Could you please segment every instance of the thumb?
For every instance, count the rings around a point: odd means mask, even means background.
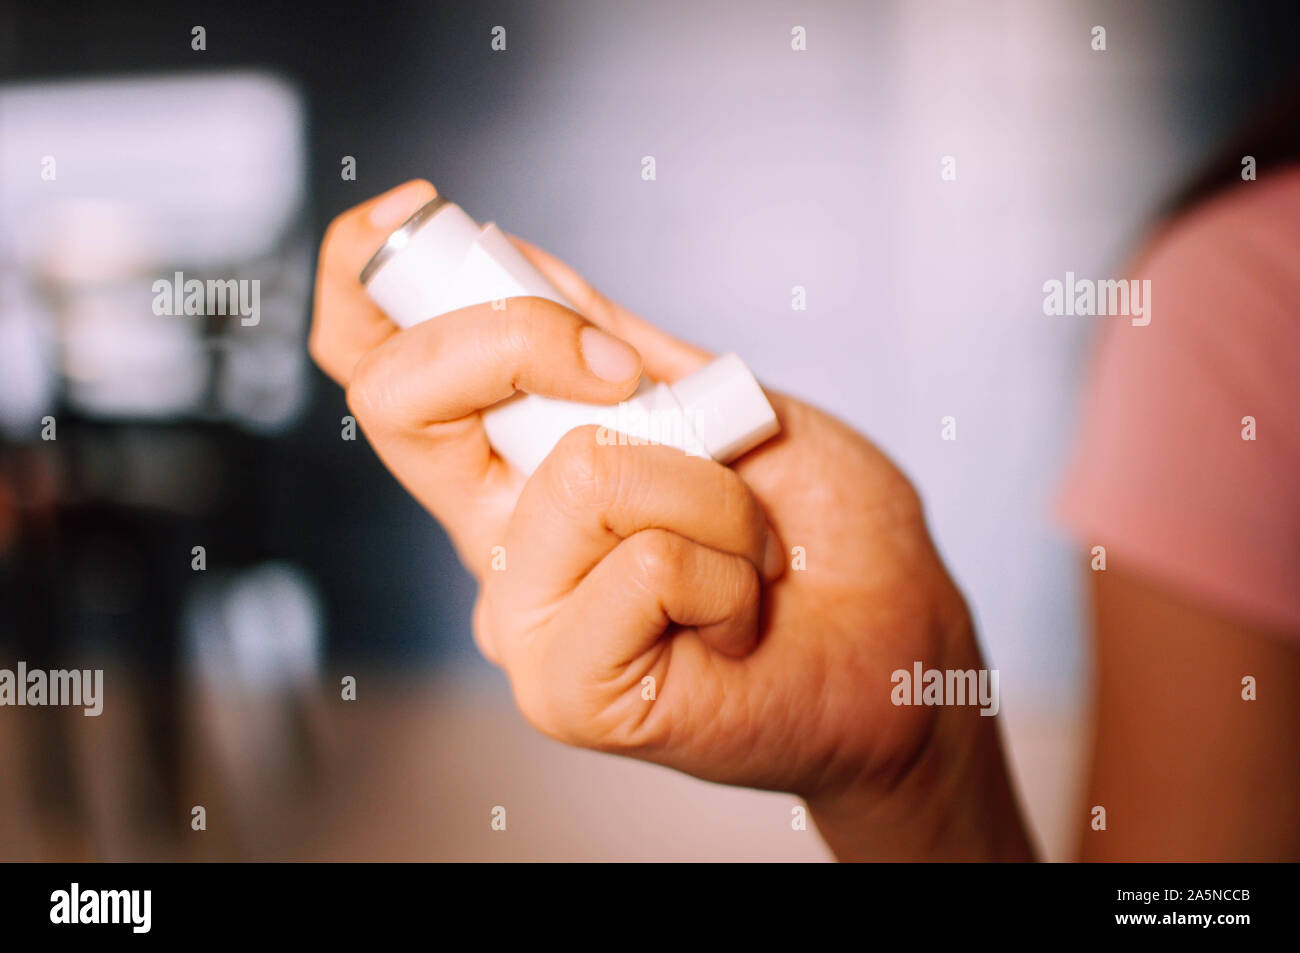
[[[630,344],[640,353],[645,371],[653,380],[671,383],[697,370],[713,358],[706,350],[684,342],[638,317],[605,297],[572,268],[556,257],[529,242],[512,235],[510,239],[527,259],[589,320]]]

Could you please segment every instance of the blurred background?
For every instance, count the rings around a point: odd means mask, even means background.
[[[494,220],[563,257],[614,298],[677,334],[717,350],[738,349],[762,379],[849,420],[901,463],[925,495],[936,540],[971,605],[1002,690],[1003,723],[1021,792],[1047,857],[1067,856],[1066,814],[1075,810],[1085,683],[1080,548],[1052,526],[1051,502],[1069,447],[1091,319],[1044,317],[1041,283],[1069,272],[1115,275],[1167,197],[1295,62],[1297,4],[1153,0],[1149,2],[595,3],[575,1],[312,8],[270,3],[123,8],[0,4],[0,667],[105,668],[104,715],[86,719],[78,709],[0,708],[0,859],[827,859],[815,832],[791,831],[792,796],[719,788],[654,767],[566,749],[535,734],[515,712],[504,677],[477,657],[468,631],[474,588],[435,522],[405,495],[362,440],[343,441],[344,397],[306,358],[315,248],[333,215],[408,178],[427,177],[480,221]],[[154,280],[187,277],[260,281],[260,318],[155,315]],[[941,418],[957,417],[960,440],[938,440]],[[207,831],[191,830],[192,806],[207,808]],[[1107,51],[1091,49],[1093,26],[1106,27]],[[490,828],[495,806],[508,809],[507,831]],[[793,27],[806,28],[807,51],[791,50]],[[356,701],[339,697],[346,675],[357,678]],[[793,287],[806,288],[807,310],[791,310]],[[939,176],[945,155],[956,159],[956,180]],[[642,180],[644,156],[655,157],[656,180]]]

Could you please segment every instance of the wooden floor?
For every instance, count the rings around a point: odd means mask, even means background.
[[[0,758],[20,770],[0,772],[0,859],[514,860],[685,861],[822,861],[830,858],[814,829],[792,830],[794,797],[711,785],[659,767],[567,748],[535,733],[513,708],[503,677],[477,669],[404,680],[359,674],[356,702],[320,697],[291,709],[276,700],[189,695],[181,760],[171,780],[143,765],[138,708],[121,692],[97,719],[51,709],[0,711]],[[1068,857],[1078,750],[1074,711],[1011,712],[1004,710],[1024,795],[1048,858]],[[62,718],[67,758],[55,760],[46,749],[50,717]],[[203,806],[207,830],[193,830],[195,805]],[[492,829],[496,808],[504,808],[505,830]]]

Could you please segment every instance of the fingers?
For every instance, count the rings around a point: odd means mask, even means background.
[[[505,545],[513,567],[501,582],[503,600],[520,611],[544,611],[569,592],[622,541],[651,528],[665,530],[719,552],[742,557],[758,572],[773,571],[766,517],[749,488],[734,472],[713,462],[662,446],[623,446],[599,444],[597,427],[585,427],[569,432],[524,487],[507,531]]]
[[[641,355],[647,372],[652,379],[671,383],[699,369],[712,358],[708,352],[680,340],[637,317],[611,301],[595,289],[572,268],[551,254],[516,236],[508,236],[529,261],[590,320],[633,345]]]
[[[386,239],[410,214],[438,194],[428,181],[413,180],[342,213],[328,228],[320,250],[312,328],[308,348],[320,367],[341,385],[346,386],[360,357],[395,333],[396,327],[368,297],[358,278],[363,266]],[[634,316],[599,293],[569,266],[540,248],[511,235],[516,247],[591,320],[642,351],[646,370],[653,379],[671,382],[696,370],[710,359],[708,352],[681,341]]]
[[[663,742],[664,733],[672,731],[672,716],[661,716],[654,698],[667,691],[669,678],[694,687],[716,685],[714,674],[722,662],[709,648],[740,658],[758,643],[761,584],[748,559],[714,550],[662,529],[647,529],[621,542],[532,637],[497,647],[521,712],[538,729],[569,744],[614,751],[645,750]],[[692,697],[689,702],[710,710],[723,700],[715,697]],[[689,628],[664,641],[661,634],[672,622]]]
[[[516,390],[587,403],[613,403],[631,394],[640,376],[640,360],[633,348],[590,325],[570,309],[541,298],[514,298],[500,311],[487,304],[471,306],[393,335],[357,362],[348,391],[348,406],[394,473],[413,475],[407,485],[441,519],[454,528],[462,520],[465,504],[489,485],[492,466],[509,469],[493,456],[477,412],[510,397]]]
[[[739,657],[750,651],[757,640],[761,582],[753,563],[742,556],[719,552],[664,529],[650,529],[634,534],[622,542],[592,570],[556,617],[556,631],[575,633],[600,633],[600,639],[568,638],[558,654],[578,665],[595,663],[607,672],[620,670],[647,648],[671,623],[696,628],[703,639],[723,654]]]
[[[640,376],[640,359],[632,347],[589,325],[575,313],[543,298],[510,298],[501,311],[489,304],[475,305],[400,332],[366,355],[356,367],[348,401],[368,430],[423,430],[442,422],[457,420],[504,400],[518,390],[575,401],[612,403],[630,395]]]
[[[622,541],[599,563],[547,623],[528,639],[504,647],[502,654],[520,709],[540,730],[570,743],[614,749],[650,741],[647,719],[655,694],[664,691],[670,673],[690,684],[702,684],[701,669],[714,664],[699,641],[732,658],[751,652],[759,637],[761,582],[750,560],[708,548],[667,530],[649,528]],[[661,635],[672,624],[693,628],[662,642]]]
[[[359,280],[361,269],[387,238],[411,213],[436,196],[435,188],[425,180],[413,180],[344,212],[331,223],[322,242],[319,256],[312,327],[309,337],[309,350],[317,364],[340,385],[346,386],[359,358],[396,332],[396,327],[369,298]]]

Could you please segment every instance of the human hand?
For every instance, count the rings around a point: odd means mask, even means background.
[[[891,673],[921,660],[926,668],[969,669],[981,666],[967,609],[931,544],[919,498],[905,476],[868,441],[832,417],[789,397],[770,393],[783,432],[729,468],[666,447],[609,445],[591,427],[571,431],[528,480],[491,452],[478,412],[520,390],[568,399],[610,404],[630,396],[642,371],[670,383],[707,363],[709,355],[658,330],[606,299],[560,261],[522,241],[518,247],[582,313],[536,298],[510,299],[504,312],[480,304],[399,332],[367,298],[356,275],[393,228],[436,192],[418,181],[349,211],[333,222],[322,245],[311,347],[318,364],[347,389],[349,406],[386,466],[444,525],[481,588],[473,626],[480,649],[507,672],[522,713],[539,729],[568,743],[654,761],[718,782],[790,791],[805,798],[840,856],[1014,856],[1027,850],[1006,782],[995,728],[972,709],[892,705]],[[991,814],[1013,832],[996,837],[988,828]]]

